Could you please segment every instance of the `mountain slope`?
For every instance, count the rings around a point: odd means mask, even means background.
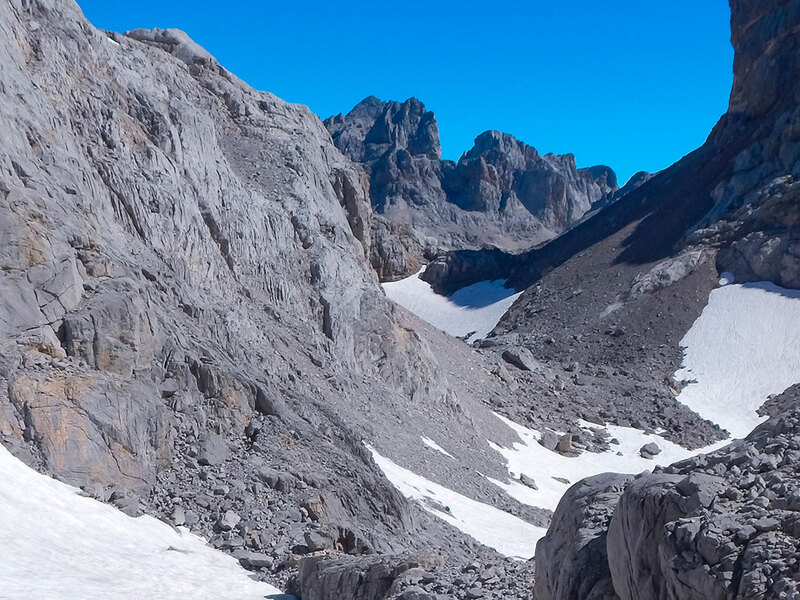
[[[794,454],[797,444],[797,370],[794,366],[797,293],[784,288],[798,288],[796,249],[798,198],[794,181],[800,169],[796,124],[800,122],[799,54],[800,2],[780,0],[755,4],[731,1],[735,77],[729,110],[700,149],[557,242],[523,258],[494,257],[523,281],[536,281],[537,300],[527,291],[500,330],[530,331],[541,323],[534,307],[582,281],[582,292],[610,307],[597,318],[578,298],[566,312],[570,324],[582,315],[587,351],[598,357],[596,329],[605,317],[611,332],[625,332],[605,352],[635,365],[680,341],[686,347],[687,374],[695,379],[678,395],[701,413],[726,424],[738,436],[761,415],[774,417],[728,447],[635,478],[607,475],[581,481],[567,493],[556,511],[551,528],[537,548],[537,600],[596,598],[614,599],[671,598],[789,598],[797,596],[796,527]],[[470,257],[462,257],[461,274],[468,274]],[[756,283],[711,289],[735,281]]]
[[[511,443],[515,434],[491,415],[485,403],[506,393],[506,383],[488,374],[493,366],[452,338],[428,331],[386,299],[367,260],[371,213],[363,173],[335,148],[320,121],[307,110],[246,86],[179,30],[137,30],[124,35],[94,30],[71,0],[42,3],[17,0],[0,4],[0,116],[5,124],[0,154],[0,442],[29,464],[133,514],[145,512],[188,527],[229,552],[255,551],[258,576],[283,584],[311,547],[355,553],[423,550],[456,562],[492,553],[403,498],[385,478],[361,441],[467,495],[543,525],[548,515],[499,495],[481,473],[503,476],[503,462],[485,440]],[[461,449],[462,471],[456,475],[446,457],[428,456],[421,436]],[[448,364],[464,365],[466,375],[447,369]]]
[[[735,79],[730,108],[700,148],[548,244],[518,255],[494,251],[458,251],[439,258],[426,268],[423,278],[444,292],[488,278],[505,278],[518,290],[526,290],[496,328],[494,346],[501,347],[511,339],[548,364],[577,364],[577,371],[589,377],[599,370],[615,371],[609,389],[624,389],[631,373],[641,384],[675,388],[676,382],[669,381],[683,358],[678,344],[701,313],[722,272],[731,271],[736,282],[768,280],[787,288],[798,287],[796,246],[798,206],[795,178],[800,170],[800,144],[792,132],[800,117],[797,83],[788,74],[799,72],[796,44],[797,5],[793,2],[766,2],[758,12],[734,3],[732,7],[732,32],[736,52]],[[785,82],[780,90],[765,80]]]

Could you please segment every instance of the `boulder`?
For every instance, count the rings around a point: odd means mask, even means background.
[[[410,569],[422,566],[424,562],[410,556],[374,555],[370,556],[310,557],[304,558],[298,563],[297,591],[304,600],[379,600],[384,599],[397,578]]]
[[[198,464],[206,466],[213,466],[222,464],[230,456],[230,451],[227,442],[223,436],[217,434],[209,433],[201,437],[199,451],[197,459]]]
[[[654,442],[649,442],[641,447],[639,452],[642,457],[651,459],[656,456],[662,452],[661,448]]]
[[[527,371],[540,371],[544,368],[542,364],[536,360],[530,351],[526,348],[519,347],[515,347],[504,351],[502,354],[502,358],[506,361],[519,369]]]
[[[631,475],[603,474],[582,481],[572,486],[562,498],[554,514],[546,536],[536,544],[536,571],[534,595],[537,600],[616,600],[608,564],[608,552],[606,542],[608,524],[618,501],[628,483],[634,479]]]

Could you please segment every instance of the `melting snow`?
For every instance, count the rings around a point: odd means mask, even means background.
[[[421,438],[424,444],[434,450],[452,459],[455,459],[455,457],[445,450],[435,442],[429,438],[422,436]]]
[[[684,348],[684,364],[675,377],[689,382],[677,399],[702,416],[728,430],[735,438],[747,435],[761,420],[756,411],[770,395],[777,394],[800,381],[800,291],[787,290],[768,283],[734,285],[731,274],[722,273],[719,288],[713,291],[703,312],[680,343]],[[554,511],[566,490],[580,479],[605,472],[639,473],[727,445],[727,439],[700,450],[688,450],[659,436],[631,428],[608,425],[604,428],[620,443],[603,453],[584,452],[576,457],[563,456],[539,445],[540,434],[498,415],[523,440],[508,448],[489,442],[506,460],[511,482],[488,479],[518,501]],[[390,481],[406,496],[420,501],[426,509],[481,542],[509,556],[525,558],[533,555],[536,541],[546,532],[498,509],[466,498],[396,465],[371,449],[373,456]],[[449,298],[436,295],[418,274],[399,282],[384,285],[388,296],[433,325],[459,337],[476,330],[472,339],[486,335],[518,296],[502,287],[503,281],[487,282],[464,288]],[[653,459],[643,458],[639,452],[642,446],[653,441],[663,450]],[[536,491],[518,481],[522,473],[536,481]],[[425,444],[450,456],[433,441],[423,437]],[[458,294],[474,295],[477,300],[455,300]],[[591,423],[580,422],[581,428],[597,427]]]
[[[448,297],[436,294],[428,283],[419,278],[424,271],[424,266],[418,273],[399,281],[382,284],[387,297],[437,328],[453,336],[460,337],[469,335],[468,343],[483,338],[491,332],[508,309],[521,294],[505,287],[506,280],[484,281],[463,288]]]
[[[745,436],[764,419],[755,412],[770,395],[778,394],[800,380],[800,291],[782,289],[770,283],[740,285],[726,285],[711,292],[706,308],[681,341],[684,351],[684,366],[676,374],[676,379],[690,382],[678,396],[678,400],[702,416],[729,431],[734,438]],[[724,273],[722,279],[730,280]]]
[[[721,287],[711,292],[708,305],[681,342],[684,347],[684,367],[676,373],[676,378],[691,381],[677,399],[702,416],[724,427],[735,437],[744,437],[763,419],[755,412],[770,395],[779,393],[800,380],[800,291],[787,290],[768,283],[733,285],[730,274],[723,274],[720,279]],[[651,469],[657,464],[667,465],[702,452],[709,452],[727,444],[729,439],[699,450],[688,450],[657,435],[649,435],[639,430],[609,425],[605,427],[621,444],[611,446],[612,451],[598,454],[586,452],[577,457],[568,457],[546,449],[538,443],[540,434],[498,415],[523,440],[509,448],[489,444],[506,458],[512,482],[491,481],[524,504],[554,510],[566,490],[580,479],[604,472],[636,473]],[[654,441],[663,451],[652,460],[641,458],[639,448]],[[539,489],[535,490],[517,481],[521,473],[532,477]],[[583,421],[581,427],[597,427]],[[569,484],[559,481],[555,477],[568,480]]]
[[[507,557],[522,559],[529,559],[534,555],[536,542],[546,533],[546,529],[534,526],[512,515],[492,506],[476,501],[426,479],[398,465],[381,455],[373,447],[367,446],[376,462],[390,482],[406,497],[420,502],[424,509],[447,522],[484,545],[491,547]]]
[[[32,470],[0,446],[0,584],[0,597],[5,599],[70,600],[106,600],[138,598],[256,599],[289,598],[271,586],[252,580],[233,558],[211,548],[201,539],[184,530],[176,531],[166,524],[151,517],[132,518],[107,505],[78,494],[78,490]]]
[[[637,473],[653,469],[657,464],[666,465],[689,457],[696,453],[655,435],[647,434],[637,429],[609,425],[605,426],[611,437],[619,440],[619,445],[611,445],[611,451],[600,453],[584,452],[575,457],[566,456],[547,449],[537,442],[541,436],[539,432],[520,425],[500,415],[495,415],[519,435],[522,441],[514,444],[512,448],[505,448],[489,441],[489,445],[505,457],[512,482],[503,482],[489,478],[492,482],[518,501],[528,505],[553,510],[569,487],[584,478],[606,472]],[[638,454],[641,447],[653,441],[663,450],[653,459],[645,459]],[[522,473],[534,479],[539,490],[535,490],[517,481]],[[581,422],[581,428],[599,427],[593,423]],[[568,484],[556,479],[556,477],[567,480]]]

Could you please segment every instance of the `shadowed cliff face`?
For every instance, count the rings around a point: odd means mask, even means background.
[[[798,83],[800,68],[798,29],[798,5],[790,0],[766,0],[762,2],[748,2],[744,0],[731,0],[732,43],[735,51],[734,70],[734,81],[728,114],[740,114],[755,118],[772,110],[795,107],[800,101],[800,87]]]
[[[487,131],[476,138],[474,146],[456,162],[442,160],[437,126],[434,115],[415,97],[403,103],[385,102],[370,96],[347,114],[331,117],[324,122],[337,146],[345,155],[365,166],[370,175],[370,196],[376,215],[372,225],[375,232],[371,262],[382,279],[392,279],[413,273],[439,249],[478,248],[491,245],[510,250],[523,249],[551,238],[575,223],[594,206],[609,203],[618,187],[614,172],[608,167],[577,168],[573,155],[541,155],[533,148],[504,133]]]

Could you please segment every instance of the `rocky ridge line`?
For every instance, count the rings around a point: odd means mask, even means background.
[[[533,148],[504,133],[488,130],[477,137],[473,147],[457,161],[442,160],[438,128],[434,115],[415,97],[402,102],[385,102],[369,96],[346,114],[330,117],[324,122],[338,148],[354,161],[363,165],[370,176],[370,196],[375,215],[371,262],[383,281],[413,274],[440,250],[481,247],[491,245],[510,250],[524,249],[556,236],[575,223],[591,209],[612,202],[618,189],[616,176],[610,168],[601,166],[578,170],[573,155],[541,155]]]

